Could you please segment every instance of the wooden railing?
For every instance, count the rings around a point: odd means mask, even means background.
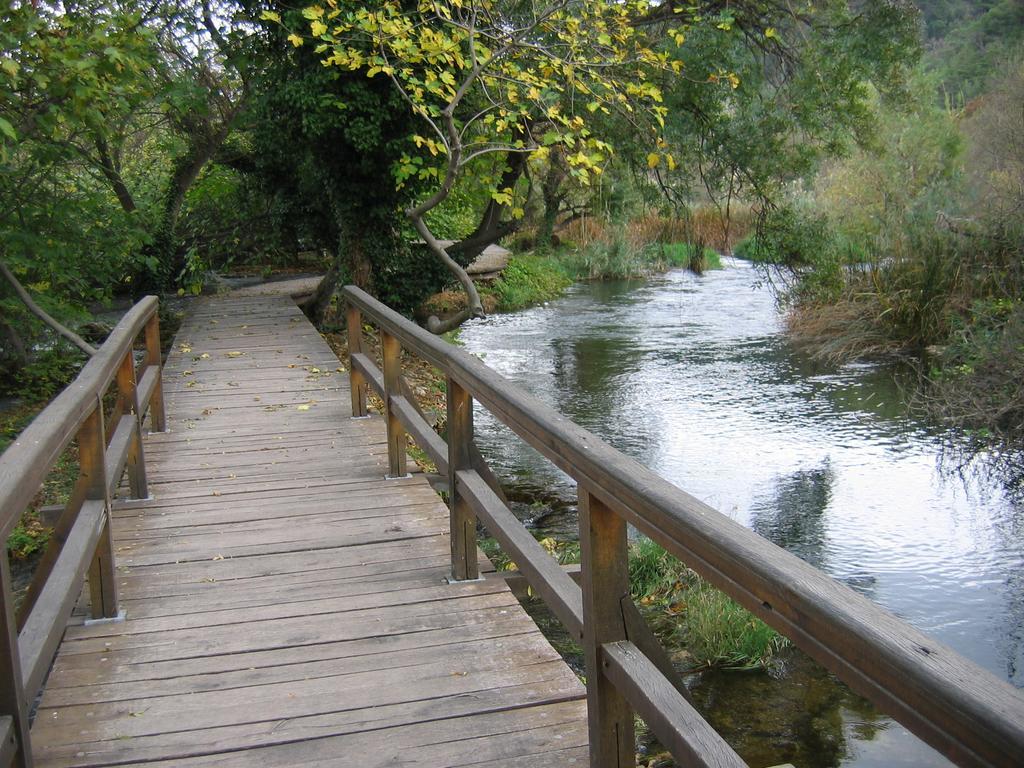
[[[743,766],[743,762],[691,705],[664,651],[651,634],[630,598],[627,555],[627,522],[783,634],[813,658],[954,762],[966,766],[1019,766],[1024,758],[1024,698],[1019,691],[812,567],[682,491],[511,384],[474,357],[420,329],[357,288],[346,287],[353,416],[365,416],[367,388],[377,391],[384,403],[388,434],[390,476],[405,475],[406,432],[449,479],[453,580],[477,579],[476,523],[479,519],[585,650],[591,766],[634,766],[633,711],[640,715],[681,764],[691,766]],[[578,586],[512,514],[473,445],[473,398],[578,483],[582,579]],[[403,349],[438,367],[447,377],[448,445],[423,419],[400,370]],[[362,348],[363,320],[379,327],[383,373]]]
[[[66,504],[55,513],[53,536],[19,608],[16,612],[6,545],[0,563],[0,766],[32,764],[29,724],[30,709],[45,680],[68,619],[88,574],[93,619],[117,619],[119,611],[110,521],[111,498],[127,470],[131,497],[141,498],[148,496],[141,430],[143,420],[149,410],[153,432],[165,430],[157,299],[149,296],[132,307],[74,381],[42,411],[0,458],[0,541],[5,542],[56,463],[74,441],[77,448],[79,472]],[[135,347],[140,334],[144,334],[145,350],[136,366]]]

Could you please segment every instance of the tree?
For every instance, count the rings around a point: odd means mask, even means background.
[[[466,310],[445,323],[432,318],[427,328],[440,333],[484,312],[474,283],[429,226],[428,216],[450,196],[458,181],[469,174],[488,179],[491,203],[480,226],[477,244],[501,231],[500,212],[514,206],[514,183],[524,168],[525,155],[545,154],[556,144],[565,155],[571,174],[582,181],[599,172],[613,149],[590,129],[592,115],[616,113],[652,134],[664,118],[660,89],[650,80],[653,72],[673,65],[666,55],[655,52],[634,23],[650,9],[648,3],[602,0],[549,2],[544,4],[491,2],[347,3],[330,0],[326,9],[315,5],[303,11],[315,49],[326,65],[388,79],[422,127],[410,137],[419,153],[411,151],[392,169],[399,187],[416,180],[433,183],[431,191],[406,208],[405,213],[428,248],[459,281],[468,298]],[[288,39],[297,47],[306,41],[294,31]],[[280,15],[266,11],[263,17],[279,23]],[[496,156],[505,159],[495,167],[486,163]]]

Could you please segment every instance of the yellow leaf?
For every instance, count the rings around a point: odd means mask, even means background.
[[[778,37],[776,29],[774,27],[770,27],[765,30],[764,34],[766,38],[772,39]]]
[[[675,170],[676,166],[676,162],[674,158],[670,153],[666,157],[667,164],[670,171]]]
[[[301,404],[297,406],[297,410],[302,411],[307,411],[311,408],[310,404]]]
[[[650,153],[647,157],[647,163],[649,168],[653,169],[657,168],[660,163],[660,155],[657,153]]]
[[[303,39],[299,36],[293,33],[289,35],[287,39],[293,46],[297,48],[303,46]]]
[[[264,10],[261,14],[260,19],[280,23],[281,19],[278,13],[268,10]]]
[[[244,352],[238,351],[232,351],[227,353],[226,352],[226,356],[230,358],[236,358],[241,356],[244,355]]]
[[[327,30],[327,25],[322,22],[317,20],[312,22],[310,26],[312,35],[318,37],[324,34]]]

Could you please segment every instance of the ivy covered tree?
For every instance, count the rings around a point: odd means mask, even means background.
[[[416,181],[431,187],[404,210],[425,245],[456,278],[467,295],[467,309],[445,323],[431,317],[427,327],[439,333],[483,312],[479,294],[463,266],[431,229],[428,215],[446,201],[461,178],[472,176],[489,186],[490,200],[479,229],[471,238],[480,249],[506,230],[499,222],[503,214],[522,215],[515,204],[515,183],[525,167],[526,155],[542,156],[556,145],[566,158],[571,173],[582,181],[601,171],[613,148],[591,130],[592,116],[614,112],[653,136],[665,119],[661,93],[651,75],[673,65],[666,54],[654,50],[634,22],[651,8],[646,2],[554,2],[542,4],[495,2],[344,3],[331,0],[326,7],[312,6],[302,11],[308,26],[288,36],[293,46],[312,45],[325,65],[389,81],[418,123],[408,153],[390,168],[398,188]],[[262,17],[273,22],[283,21],[277,13],[268,10]]]

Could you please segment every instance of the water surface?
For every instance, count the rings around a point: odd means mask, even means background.
[[[513,381],[678,486],[823,570],[1013,684],[1024,687],[1024,510],[994,479],[951,475],[943,470],[945,437],[904,413],[897,374],[889,366],[860,364],[837,367],[816,363],[787,344],[772,294],[747,263],[726,258],[724,269],[698,276],[679,270],[649,281],[582,284],[548,305],[466,324],[461,336],[466,348]],[[730,711],[722,732],[759,730],[736,713],[737,704],[776,689],[779,702],[803,688],[803,705],[777,708],[798,719],[818,710],[818,731],[808,725],[802,746],[797,765],[942,765],[936,754],[831,681],[822,689],[795,659],[786,675],[710,676],[696,687]],[[478,442],[496,472],[514,487],[571,501],[573,482],[477,408]],[[575,520],[538,508],[534,525],[551,534],[574,535]],[[784,744],[772,751],[779,734],[766,733],[747,751],[752,761],[797,754]],[[835,744],[816,745],[826,724]]]

